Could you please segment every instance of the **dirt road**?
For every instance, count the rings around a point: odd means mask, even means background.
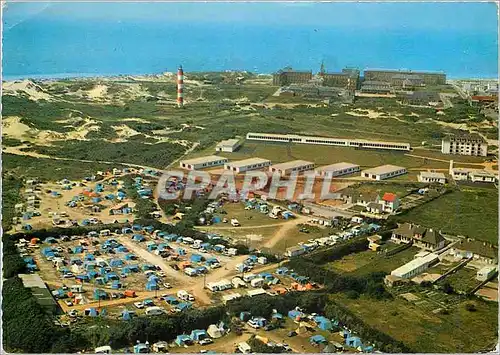
[[[262,247],[267,248],[271,248],[275,246],[282,238],[286,238],[288,232],[294,229],[297,225],[302,223],[306,223],[309,218],[304,216],[296,215],[296,218],[283,224],[282,225],[274,235],[262,245]]]

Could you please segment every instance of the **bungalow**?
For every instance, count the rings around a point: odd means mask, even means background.
[[[382,239],[382,237],[378,235],[374,235],[366,238],[369,242],[369,244],[368,248],[373,251],[378,251],[379,248],[380,250],[380,246]]]
[[[400,205],[400,201],[398,197],[395,194],[386,192],[383,196],[378,202],[382,204],[384,212],[391,213],[395,212],[399,207]]]
[[[460,258],[469,258],[471,257],[475,260],[488,265],[493,265],[498,263],[498,247],[492,244],[486,242],[478,241],[469,238],[469,239],[460,241],[451,248],[450,249],[449,253],[454,256]]]
[[[391,240],[397,243],[412,243],[416,246],[423,249],[430,251],[435,251],[440,249],[445,246],[445,239],[439,230],[437,231],[409,223],[405,223],[400,225],[397,229],[392,232]]]

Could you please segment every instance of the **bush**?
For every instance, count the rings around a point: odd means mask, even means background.
[[[466,303],[465,308],[467,311],[471,312],[475,312],[477,310],[475,305],[472,303]]]

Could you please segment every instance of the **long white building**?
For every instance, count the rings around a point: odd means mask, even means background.
[[[373,168],[361,171],[361,177],[368,178],[374,180],[382,180],[402,175],[407,173],[407,168],[391,165],[384,165]]]
[[[328,137],[306,136],[291,134],[281,134],[257,133],[249,132],[246,137],[247,140],[269,141],[280,142],[311,144],[320,145],[339,146],[357,148],[375,149],[394,150],[410,151],[411,147],[410,143],[393,142],[383,141],[375,141],[359,139],[334,138]]]
[[[278,164],[273,165],[269,167],[269,172],[279,172],[281,176],[289,175],[293,172],[299,172],[311,170],[315,167],[314,163],[302,160],[295,160],[289,162]]]
[[[258,158],[251,158],[224,164],[224,170],[230,170],[237,173],[245,172],[245,171],[261,169],[267,167],[271,165],[271,161],[266,159]]]
[[[343,162],[320,167],[315,170],[319,175],[326,178],[330,178],[336,176],[346,175],[360,171],[360,166],[356,164]]]
[[[193,170],[223,165],[228,162],[228,159],[223,157],[213,155],[211,156],[207,156],[180,161],[180,167],[184,169]]]
[[[430,253],[425,256],[414,259],[406,264],[392,271],[390,275],[406,279],[413,278],[421,273],[427,269],[431,265],[435,263],[439,258],[437,254],[433,253]]]

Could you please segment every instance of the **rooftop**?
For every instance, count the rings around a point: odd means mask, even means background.
[[[207,162],[211,162],[216,161],[223,160],[227,161],[228,159],[224,157],[212,155],[211,156],[207,156],[190,159],[184,160],[181,161],[181,163],[193,165],[197,164],[201,164]]]
[[[239,139],[227,139],[229,140],[224,140],[218,143],[217,146],[217,147],[221,146],[232,147],[238,144],[239,144]]]
[[[24,286],[27,288],[46,288],[46,286],[44,282],[38,274],[19,274]]]
[[[320,167],[319,167],[316,169],[315,170],[319,172],[322,171],[337,171],[346,169],[359,167],[359,165],[345,162],[339,162],[341,163],[337,163]]]
[[[488,243],[474,240],[466,240],[458,243],[453,247],[460,250],[468,251],[472,252],[472,253],[491,258],[498,258],[498,247]]]
[[[266,163],[270,162],[270,160],[261,158],[250,158],[242,160],[228,163],[226,164],[233,167],[242,167],[246,166],[251,165],[262,163]]]
[[[406,168],[402,167],[401,167],[393,165],[384,165],[373,168],[364,170],[363,169],[363,173],[373,174],[375,175],[388,173],[399,170],[404,169]]]
[[[485,139],[478,134],[476,133],[460,132],[462,133],[454,134],[450,134],[446,137],[442,139],[444,140],[457,140],[474,141],[485,142]]]
[[[403,73],[422,74],[445,74],[445,72],[439,71],[415,71],[407,69],[389,69],[371,68],[367,68],[363,70],[365,71],[363,72],[386,72]]]
[[[445,179],[445,175],[443,173],[433,172],[426,171],[422,171],[421,173],[420,171],[420,176],[427,178],[441,179]]]
[[[314,165],[314,163],[312,162],[301,160],[293,160],[295,161],[291,161],[283,163],[277,164],[273,164],[272,167],[273,168],[281,170],[285,170],[294,168],[299,167],[301,167],[309,165]]]
[[[428,255],[414,259],[406,264],[405,264],[391,272],[391,275],[395,276],[402,275],[406,274],[406,273],[415,269],[427,263],[429,263],[437,259],[438,259],[438,255],[434,253],[429,253]]]

